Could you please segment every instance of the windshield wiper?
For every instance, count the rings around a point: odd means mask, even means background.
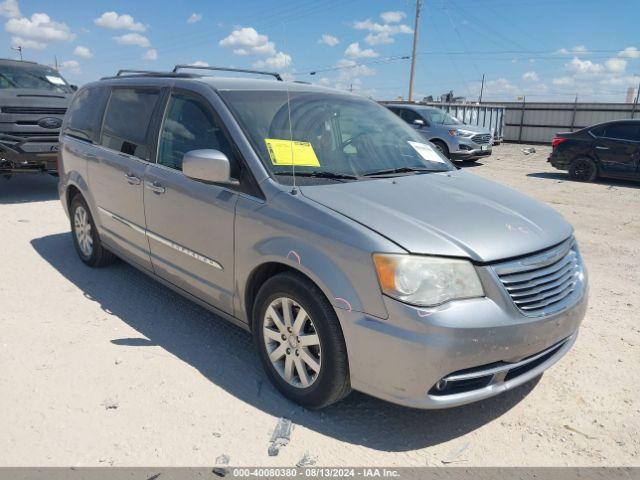
[[[318,171],[314,172],[295,172],[296,176],[305,177],[320,178],[333,179],[344,180],[342,179],[351,180],[357,180],[359,177],[352,175],[333,172],[327,171]],[[292,176],[294,172],[290,171],[286,171],[284,172],[275,172],[275,175],[287,175]]]
[[[362,175],[368,177],[381,175],[420,172],[436,172],[441,170],[437,170],[419,167],[397,167],[399,168],[385,169],[369,172]]]

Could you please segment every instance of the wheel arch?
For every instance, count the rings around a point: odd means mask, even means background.
[[[253,268],[242,283],[243,287],[240,293],[240,317],[251,326],[253,304],[260,288],[266,280],[280,273],[291,272],[302,276],[314,284],[324,295],[332,306],[339,309],[361,311],[363,306],[355,290],[350,284],[348,279],[332,261],[324,256],[313,255],[309,252],[299,250],[289,250],[285,257],[268,256],[263,258],[263,262]],[[304,263],[310,258],[310,264]]]

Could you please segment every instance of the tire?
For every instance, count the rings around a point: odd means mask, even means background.
[[[78,255],[83,262],[91,267],[104,267],[112,264],[117,258],[114,254],[104,248],[99,237],[96,227],[89,208],[84,199],[80,194],[76,194],[73,198],[70,205],[70,222],[74,246]]]
[[[450,154],[447,144],[440,140],[431,140],[431,143],[433,143],[447,159],[450,159]]]
[[[587,157],[580,157],[573,160],[569,168],[569,175],[572,180],[583,182],[592,182],[598,177],[598,170],[597,166],[593,160]]]
[[[351,390],[346,346],[340,325],[333,307],[318,287],[302,275],[291,272],[276,275],[265,282],[257,294],[252,311],[252,328],[255,346],[268,377],[278,390],[287,398],[307,408],[321,408],[339,401],[349,394]],[[300,332],[286,330],[285,304],[283,299],[287,299],[291,308],[290,322],[295,330],[297,318],[305,318],[303,328]],[[313,338],[314,331],[319,344],[308,344],[298,343],[296,339],[306,342]],[[273,320],[275,313],[283,329],[278,327]],[[274,363],[270,358],[270,354],[275,356]],[[317,372],[310,366],[315,363]],[[300,315],[302,309],[307,315]],[[300,367],[304,373],[300,375]],[[305,385],[303,378],[307,380]],[[308,363],[310,357],[312,362]]]

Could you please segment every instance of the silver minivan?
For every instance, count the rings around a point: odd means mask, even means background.
[[[398,104],[388,103],[384,105],[417,130],[424,138],[428,140],[448,158],[455,161],[474,161],[492,154],[492,147],[494,138],[490,129],[479,125],[466,124],[442,109],[419,104]]]
[[[251,332],[267,376],[286,397],[303,405],[317,408],[336,402],[355,389],[395,403],[418,408],[451,407],[490,397],[532,380],[560,359],[574,344],[587,304],[587,275],[570,225],[554,210],[511,189],[456,168],[411,127],[378,103],[333,89],[279,80],[214,77],[185,73],[178,67],[172,72],[126,73],[89,84],[77,91],[62,127],[59,194],[70,220],[73,243],[81,260],[90,267],[104,267],[119,257],[221,317]]]

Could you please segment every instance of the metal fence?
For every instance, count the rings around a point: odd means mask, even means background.
[[[509,142],[534,143],[550,143],[556,133],[576,130],[610,120],[640,118],[640,107],[633,104],[621,103],[589,103],[513,102],[473,104],[428,102],[422,104],[442,109],[466,123],[490,128],[496,138]]]
[[[578,103],[508,102],[499,104],[505,108],[504,137],[506,141],[512,141],[526,143],[549,143],[557,132],[573,131],[596,124],[612,120],[634,118],[639,116],[634,104],[608,103]]]

